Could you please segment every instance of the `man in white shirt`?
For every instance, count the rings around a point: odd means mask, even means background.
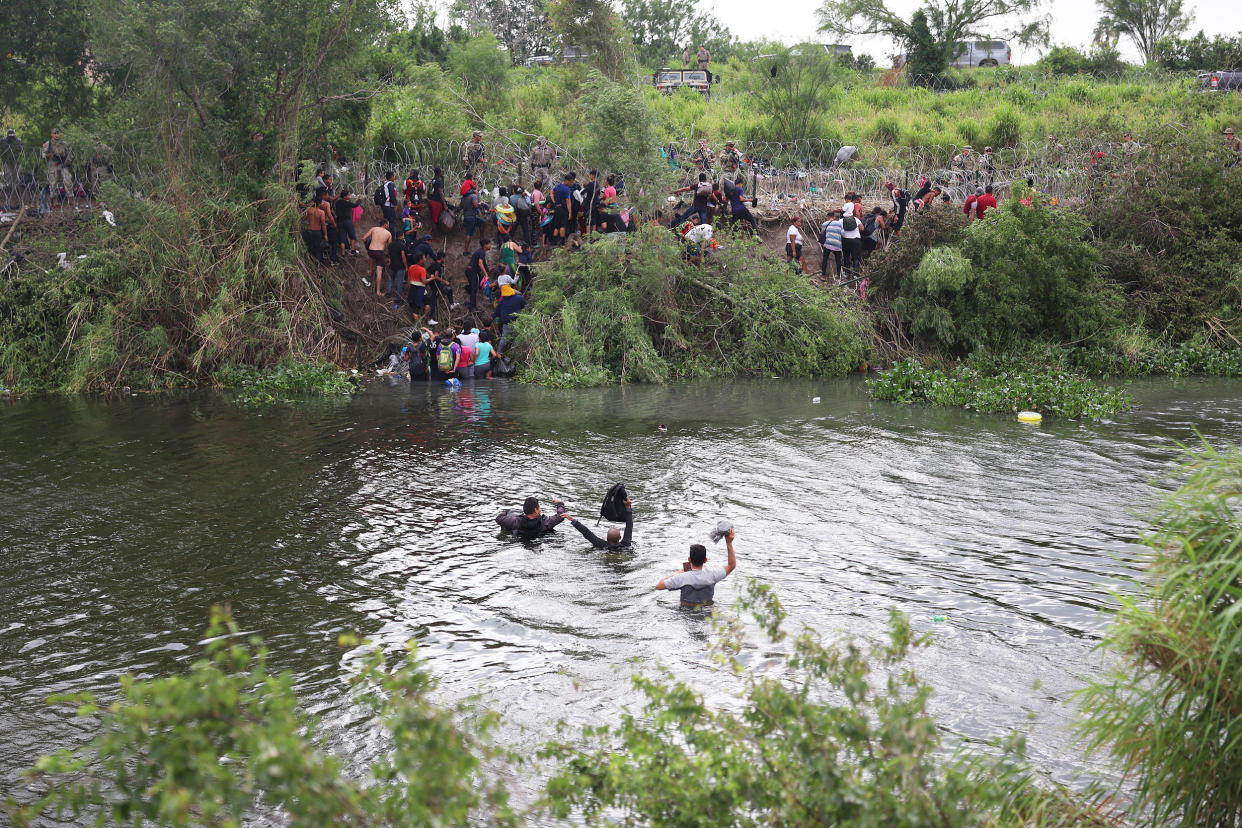
[[[680,590],[681,606],[689,608],[697,608],[709,605],[713,602],[715,584],[725,579],[736,567],[735,555],[732,543],[736,532],[731,528],[725,538],[727,550],[727,562],[724,567],[714,566],[706,566],[707,554],[706,547],[698,543],[690,546],[688,569],[661,580],[656,586],[657,590]]]

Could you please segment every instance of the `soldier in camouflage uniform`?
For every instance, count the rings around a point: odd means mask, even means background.
[[[551,181],[551,169],[555,165],[557,157],[555,148],[547,144],[546,136],[540,135],[530,153],[529,160],[533,180]]]
[[[18,138],[14,129],[9,128],[4,139],[0,140],[0,171],[3,175],[4,190],[7,195],[16,194],[20,181],[20,162],[23,149],[23,142]]]
[[[708,147],[705,139],[699,139],[698,143],[698,147],[691,156],[691,160],[698,170],[711,172],[714,159],[714,155]]]
[[[980,186],[991,186],[994,184],[995,172],[995,160],[993,154],[993,148],[990,146],[985,146],[984,153],[979,159],[978,165],[980,181],[976,183]]]
[[[87,165],[87,180],[89,188],[89,193],[92,198],[97,196],[100,185],[105,182],[113,180],[113,150],[105,143],[99,141],[95,145]]]
[[[1233,128],[1231,127],[1226,129],[1223,133],[1226,139],[1226,148],[1234,154],[1234,159],[1231,164],[1231,166],[1237,165],[1242,158],[1242,141],[1235,136]]]
[[[53,128],[50,134],[50,139],[42,145],[41,150],[42,157],[47,161],[47,174],[50,190],[50,196],[53,206],[58,206],[58,187],[62,186],[66,195],[71,195],[73,191],[73,179],[69,166],[71,158],[70,148],[61,138],[58,128]]]
[[[470,141],[463,144],[462,159],[465,177],[473,178],[478,168],[484,164],[486,159],[486,151],[482,139],[481,132],[475,130]]]
[[[966,145],[952,160],[950,168],[956,181],[960,184],[975,184],[976,161],[971,145]]]
[[[741,156],[735,146],[735,141],[730,140],[726,142],[726,147],[722,152],[720,159],[722,170],[731,177],[736,174],[741,165],[742,161]]]

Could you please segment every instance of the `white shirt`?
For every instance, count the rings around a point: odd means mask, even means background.
[[[687,570],[664,579],[665,588],[669,590],[678,589],[685,586],[700,587],[713,585],[726,578],[728,574],[723,566],[710,566],[705,564],[702,568]]]
[[[787,243],[790,236],[794,236],[794,243],[799,245],[803,243],[803,238],[798,226],[790,224],[786,234]]]

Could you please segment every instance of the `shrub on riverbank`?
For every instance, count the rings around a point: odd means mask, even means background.
[[[1242,456],[1236,448],[1221,453],[1206,446],[1187,461],[1183,485],[1168,498],[1145,542],[1151,552],[1144,575],[1131,595],[1117,595],[1119,607],[1100,647],[1120,657],[1109,660],[1109,670],[1082,693],[1079,726],[1090,750],[1119,759],[1126,788],[1119,795],[1133,798],[1135,813],[1150,812],[1150,825],[1238,826],[1242,821],[1242,611]]]
[[[1029,410],[1070,419],[1087,418],[1100,419],[1124,412],[1133,406],[1133,400],[1126,390],[1098,384],[1082,376],[1051,368],[1010,366],[1003,370],[985,371],[964,363],[948,371],[925,367],[916,360],[910,359],[899,363],[868,382],[869,391],[876,399],[904,403],[918,402],[973,410],[982,413],[1007,413]]]
[[[1133,378],[1157,375],[1177,377],[1195,375],[1222,377],[1242,377],[1242,346],[1224,349],[1189,341],[1178,345],[1165,345],[1141,339],[1136,343],[1116,342],[1109,345],[1072,347],[1049,345],[1041,345],[1017,351],[1006,357],[979,357],[972,361],[979,367],[1016,369],[1034,365],[1093,376]]]
[[[515,349],[522,363],[522,380],[560,386],[596,385],[611,382],[663,382],[673,379],[716,376],[836,376],[855,371],[867,356],[865,314],[856,301],[842,291],[827,291],[814,286],[747,236],[721,235],[720,246],[701,267],[685,260],[681,243],[663,227],[645,227],[635,235],[592,241],[580,252],[562,251],[541,269],[535,281],[530,305],[514,325]]]
[[[984,219],[970,223],[957,245],[930,248],[922,257],[916,269],[902,281],[892,307],[908,321],[917,341],[934,350],[960,355],[975,351],[1003,352],[1036,338],[1082,342],[1118,320],[1118,304],[1096,270],[1100,254],[1087,239],[1089,224],[1082,214],[1054,207],[1046,196],[1018,188],[1011,199]]]
[[[105,189],[106,202],[125,223],[114,229],[97,217],[92,220],[90,255],[68,271],[42,272],[26,264],[10,289],[0,293],[0,379],[21,388],[41,390],[98,391],[121,387],[163,388],[209,383],[215,371],[227,365],[269,366],[289,358],[299,361],[323,358],[334,344],[325,301],[329,283],[299,265],[298,208],[279,188],[255,199],[251,193],[203,195],[193,188],[175,184],[161,201],[129,197],[115,186]]]

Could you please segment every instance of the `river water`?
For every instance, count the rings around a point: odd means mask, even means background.
[[[872,402],[857,379],[810,383],[778,381],[562,392],[493,381],[450,393],[439,387],[375,386],[352,399],[249,412],[214,396],[36,399],[0,403],[0,790],[9,789],[35,755],[83,738],[79,727],[41,704],[48,693],[77,690],[111,693],[122,673],[153,675],[179,670],[196,655],[210,605],[229,602],[242,626],[265,637],[277,667],[292,669],[311,708],[326,716],[340,750],[365,753],[364,728],[349,718],[339,631],[357,631],[391,650],[416,637],[449,699],[476,693],[505,716],[504,738],[525,749],[548,739],[558,718],[574,724],[607,721],[638,700],[626,677],[646,665],[664,665],[727,705],[737,683],[710,667],[710,631],[701,614],[681,611],[672,596],[652,590],[722,516],[736,523],[739,571],[716,591],[718,605],[731,605],[746,574],[773,584],[796,626],[805,622],[831,635],[877,636],[894,606],[935,637],[915,663],[937,689],[934,708],[950,738],[986,739],[1037,719],[1030,736],[1033,763],[1056,778],[1072,780],[1082,762],[1070,744],[1068,695],[1101,667],[1097,644],[1115,590],[1126,590],[1140,551],[1133,542],[1179,457],[1179,442],[1242,440],[1242,382],[1195,380],[1135,385],[1141,408],[1112,422],[1021,425],[1011,418]],[[625,481],[636,505],[636,550],[630,554],[595,553],[568,525],[533,547],[501,538],[491,518],[530,494],[562,497],[592,526],[603,491],[615,480]],[[709,545],[710,559],[723,561],[724,548]]]

